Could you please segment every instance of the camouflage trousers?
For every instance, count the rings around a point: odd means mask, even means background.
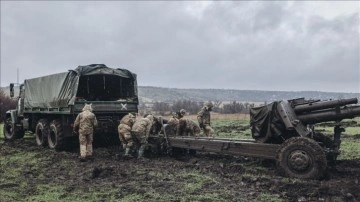
[[[214,132],[214,131],[210,125],[209,124],[205,124],[203,128],[204,134],[205,136],[209,137],[213,136]]]
[[[119,138],[121,142],[123,145],[123,149],[130,148],[132,148],[134,144],[133,138],[131,134],[131,127],[125,124],[120,124],[118,128]]]
[[[93,152],[93,148],[92,144],[93,140],[93,134],[81,134],[80,132],[79,136],[80,148],[80,156],[83,157],[92,156]]]
[[[145,134],[143,133],[145,132],[138,132],[132,131],[132,135],[135,140],[138,144],[147,144],[147,138]]]

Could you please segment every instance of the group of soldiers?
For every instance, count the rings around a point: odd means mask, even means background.
[[[214,132],[211,126],[210,119],[210,111],[212,111],[213,106],[211,102],[206,102],[198,113],[197,118],[199,124],[185,117],[186,110],[182,109],[178,112],[174,113],[172,117],[168,120],[163,119],[160,117],[156,117],[150,114],[146,115],[142,118],[136,118],[136,116],[130,113],[124,116],[120,121],[118,128],[119,137],[126,157],[133,157],[133,153],[137,153],[138,158],[143,158],[150,134],[155,131],[158,132],[154,128],[157,124],[163,126],[164,123],[165,125],[163,132],[170,136],[176,135],[179,136],[199,136],[202,129],[205,136],[212,136]],[[93,133],[94,129],[97,125],[97,121],[96,117],[92,112],[91,104],[85,104],[82,112],[77,117],[74,124],[74,132],[79,134],[80,150],[80,161],[85,161],[92,158],[92,151]]]

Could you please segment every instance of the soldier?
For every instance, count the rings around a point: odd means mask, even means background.
[[[181,119],[180,119],[178,124],[177,131],[177,135],[180,136],[184,136],[182,135],[189,136],[198,136],[200,132],[200,127],[193,121],[189,119],[183,118]]]
[[[119,138],[123,146],[123,148],[125,151],[125,156],[131,156],[130,152],[133,146],[133,139],[131,133],[131,129],[136,119],[136,117],[130,113],[126,115],[120,120],[120,123],[118,127]]]
[[[180,111],[176,113],[177,115],[177,117],[175,118],[180,119],[184,117],[186,113],[185,109],[181,109]]]
[[[205,103],[203,108],[198,112],[198,116],[197,117],[199,124],[200,128],[202,128],[206,136],[212,136],[214,132],[215,131],[211,128],[210,119],[210,111],[212,111],[213,104],[210,102],[206,102],[208,103]]]
[[[92,159],[93,147],[92,149],[93,135],[94,127],[98,126],[97,125],[97,121],[96,117],[92,112],[92,108],[91,104],[85,104],[84,108],[82,110],[83,112],[79,113],[74,123],[74,133],[78,133],[79,135],[80,149],[80,161],[84,161],[87,159]]]
[[[136,121],[132,127],[132,131],[131,129],[134,138],[136,139],[139,144],[138,148],[138,158],[142,158],[144,155],[144,151],[147,144],[148,138],[150,134],[150,131],[154,122],[154,118],[153,115],[148,115],[144,118],[142,118]]]
[[[177,134],[176,133],[179,121],[177,117],[178,117],[177,113],[174,112],[172,117],[168,120],[167,125],[165,128],[166,135],[172,136]]]

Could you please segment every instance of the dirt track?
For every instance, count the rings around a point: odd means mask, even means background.
[[[34,195],[39,195],[39,189],[36,185],[57,186],[62,186],[64,191],[57,199],[67,201],[76,195],[82,195],[84,200],[91,200],[91,195],[86,194],[90,192],[100,192],[104,195],[97,195],[101,201],[135,200],[140,201],[267,201],[283,199],[285,201],[360,201],[360,160],[346,161],[341,161],[334,167],[329,169],[326,179],[320,180],[303,180],[283,178],[277,175],[274,162],[240,157],[233,157],[202,153],[195,156],[182,157],[178,159],[165,156],[151,159],[147,161],[142,161],[135,159],[125,159],[115,154],[120,152],[117,147],[95,149],[95,160],[91,162],[78,162],[78,155],[76,147],[73,151],[59,152],[40,148],[35,145],[35,141],[31,137],[12,142],[4,142],[0,139],[0,156],[2,160],[0,167],[0,193],[15,191],[25,200]],[[25,154],[31,158],[24,161],[9,160],[16,154]],[[21,174],[15,177],[8,175],[12,168],[20,168]]]

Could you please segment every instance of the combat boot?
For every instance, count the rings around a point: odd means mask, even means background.
[[[86,161],[86,157],[79,156],[79,161],[81,162],[85,162]]]
[[[144,158],[144,155],[145,145],[141,145],[138,151],[138,159],[140,159]]]
[[[123,156],[131,158],[133,157],[130,153],[131,149],[127,147],[125,150],[125,155]]]
[[[87,156],[86,159],[91,162],[95,161],[94,160],[94,157],[92,156]]]

